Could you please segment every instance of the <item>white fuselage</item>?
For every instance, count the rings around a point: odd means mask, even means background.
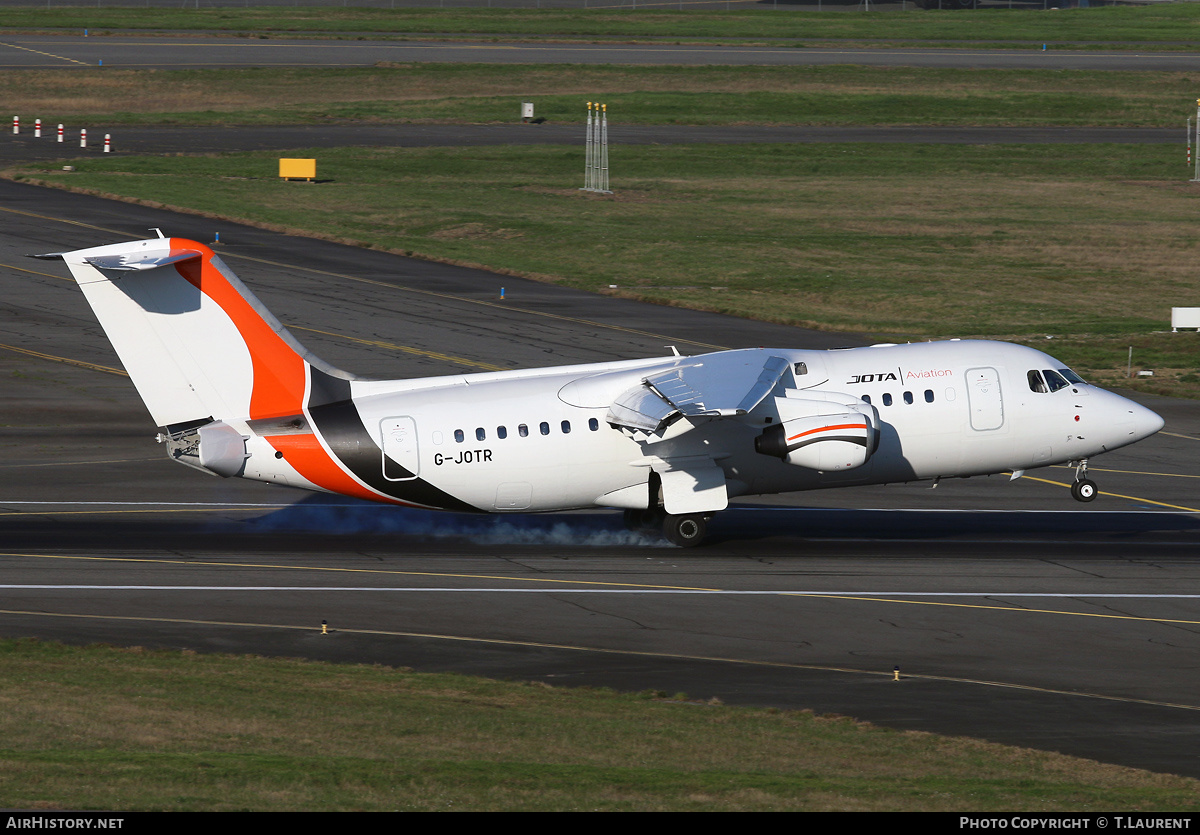
[[[426,506],[443,506],[411,488],[423,482],[481,512],[546,511],[596,506],[646,508],[650,474],[698,461],[721,469],[727,496],[759,494],[1016,471],[1084,459],[1139,440],[1161,427],[1161,418],[1132,401],[1080,382],[1036,392],[1029,373],[1061,370],[1065,366],[1042,352],[1004,342],[949,341],[823,351],[762,349],[736,353],[761,366],[761,357],[784,357],[794,370],[764,400],[743,415],[683,417],[659,432],[638,432],[609,425],[610,403],[649,376],[704,357],[658,359],[392,382],[350,381],[353,406],[375,449],[356,449],[363,468],[377,467],[383,489],[378,498]],[[755,437],[787,417],[789,404],[830,396],[872,405],[877,414],[877,446],[864,464],[847,469],[815,470],[755,451]],[[243,425],[232,424],[249,437],[244,476],[320,489],[272,454],[274,447]],[[338,442],[308,415],[323,446],[337,453]]]

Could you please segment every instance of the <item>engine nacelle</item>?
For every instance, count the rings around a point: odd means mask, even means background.
[[[757,452],[779,458],[790,464],[825,472],[854,469],[865,464],[876,446],[875,430],[868,416],[859,412],[831,415],[820,415],[797,418],[769,427],[755,439],[755,448]]]

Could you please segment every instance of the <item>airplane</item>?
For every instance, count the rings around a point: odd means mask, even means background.
[[[526,513],[597,507],[621,509],[631,529],[658,529],[675,546],[695,546],[705,539],[708,522],[732,497],[1006,473],[1017,479],[1030,469],[1065,463],[1075,467],[1074,499],[1091,502],[1098,489],[1087,473],[1088,459],[1149,437],[1165,426],[1159,414],[1085,382],[1061,362],[1034,348],[994,341],[954,340],[827,350],[755,349],[404,380],[363,379],[333,367],[305,350],[207,245],[158,233],[159,237],[33,257],[64,259],[142,397],[171,459],[213,475],[244,478],[418,508],[493,513]]]

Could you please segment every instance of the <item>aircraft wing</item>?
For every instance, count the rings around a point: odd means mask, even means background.
[[[765,356],[759,351],[713,353],[643,378],[640,384],[621,393],[610,406],[607,419],[612,424],[650,433],[657,431],[677,416],[717,418],[745,414],[759,404],[774,388],[789,369],[789,360],[778,356]]]

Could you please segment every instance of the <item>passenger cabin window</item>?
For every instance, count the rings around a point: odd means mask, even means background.
[[[571,430],[571,426],[569,421],[563,420],[561,423],[561,430],[563,434],[569,434]]]
[[[484,428],[481,427],[476,429],[476,433],[475,434],[478,441],[484,441],[486,438],[486,433]]]
[[[502,440],[507,438],[507,430],[505,426],[498,426],[496,429],[497,438]]]
[[[599,425],[598,419],[594,418],[590,418],[588,424],[590,431],[598,431]]]
[[[542,435],[550,435],[550,427],[548,422],[541,422],[539,425],[539,430]]]
[[[529,433],[528,425],[523,424],[518,425],[518,433],[520,437],[527,437]]]
[[[808,374],[805,362],[796,362],[794,365],[794,371],[795,375],[799,376]]]
[[[892,406],[892,396],[889,392],[882,395],[882,401],[884,406]]]
[[[871,397],[868,395],[862,395],[862,398],[861,396],[862,401],[868,404],[871,404]]]
[[[904,402],[909,405],[913,404],[914,400],[913,395],[911,391],[904,391],[903,396]]]
[[[465,438],[464,430],[459,429],[454,430],[454,438],[456,442],[460,443],[464,442]]]
[[[934,392],[931,390],[925,390],[924,394],[924,398],[927,403],[934,403]]]

